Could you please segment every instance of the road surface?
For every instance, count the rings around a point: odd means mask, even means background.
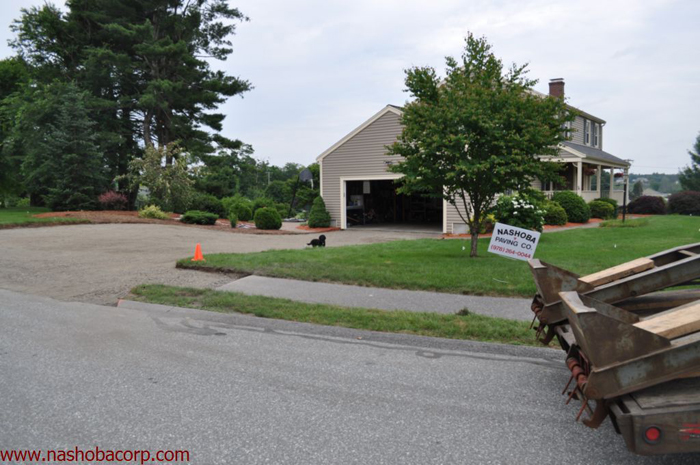
[[[642,458],[630,455],[608,422],[596,432],[574,422],[576,406],[565,406],[560,391],[568,378],[559,351],[366,332],[260,319],[254,317],[165,308],[119,308],[61,301],[0,290],[0,449],[102,449],[187,450],[192,464],[215,464],[568,464],[697,463],[697,456]]]

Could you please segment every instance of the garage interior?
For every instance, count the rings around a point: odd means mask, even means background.
[[[441,232],[443,217],[443,200],[439,198],[426,197],[421,195],[405,195],[396,192],[397,184],[392,180],[369,180],[365,181],[346,181],[346,223],[348,228],[360,227]]]

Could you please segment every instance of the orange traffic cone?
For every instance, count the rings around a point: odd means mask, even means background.
[[[195,253],[193,259],[190,261],[206,261],[203,256],[200,243],[196,243]]]

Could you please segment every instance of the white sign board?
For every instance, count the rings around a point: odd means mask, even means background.
[[[519,260],[529,260],[533,258],[541,233],[496,222],[489,246],[488,252]]]

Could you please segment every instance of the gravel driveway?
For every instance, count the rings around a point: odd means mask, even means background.
[[[56,298],[61,300],[113,304],[137,284],[156,283],[197,287],[218,287],[234,279],[223,275],[175,269],[176,260],[193,254],[195,243],[200,242],[205,253],[233,252],[238,253],[262,251],[271,249],[302,248],[314,235],[249,235],[174,226],[143,224],[97,224],[0,230],[0,288]],[[350,230],[326,233],[328,246],[335,246],[383,242],[400,239],[414,239],[437,235],[364,230]]]

